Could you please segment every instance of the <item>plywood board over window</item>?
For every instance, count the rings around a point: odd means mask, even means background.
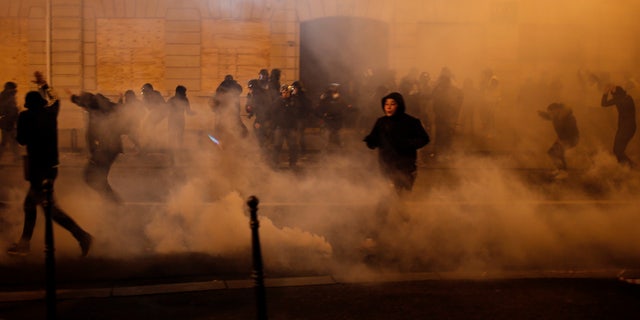
[[[202,25],[202,87],[203,91],[214,91],[226,74],[230,74],[244,86],[248,80],[256,78],[260,69],[265,68],[269,69],[271,42],[269,24],[262,22],[255,22],[232,20],[203,20]]]
[[[123,92],[128,89],[138,90],[145,83],[150,83],[161,92],[166,91],[163,87],[165,75],[165,21],[161,19],[97,19],[96,42],[97,77],[98,91],[110,93]]]
[[[29,61],[28,44],[28,40],[26,34],[22,31],[26,30],[26,20],[12,19],[4,18],[0,20],[0,66],[2,66],[2,85],[7,81],[12,81],[17,83],[20,89],[25,93],[27,89],[25,87],[32,78],[29,67],[34,64],[44,64],[44,59],[40,61]],[[34,57],[40,58],[44,57],[44,51],[42,54]]]

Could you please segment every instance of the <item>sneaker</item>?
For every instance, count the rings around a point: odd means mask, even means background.
[[[93,241],[93,237],[90,234],[86,233],[84,237],[80,240],[79,239],[79,244],[81,248],[82,256],[82,257],[86,257],[88,254],[91,247]]]
[[[21,256],[25,256],[29,254],[30,252],[30,246],[28,242],[20,242],[15,244],[7,250],[8,255]]]

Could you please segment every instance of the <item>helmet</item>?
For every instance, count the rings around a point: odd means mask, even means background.
[[[290,85],[285,84],[281,86],[280,91],[282,93],[287,92],[291,93],[294,89],[294,87]]]
[[[186,94],[187,88],[185,86],[179,85],[178,85],[175,90],[176,93],[178,94],[182,94],[182,95]]]
[[[327,88],[328,91],[334,92],[338,92],[339,90],[340,84],[338,83],[331,83]]]
[[[302,89],[304,88],[303,84],[301,80],[297,80],[292,83],[292,86],[295,88]]]
[[[259,72],[259,78],[265,80],[269,78],[269,71],[266,69],[261,69]]]
[[[141,94],[142,93],[144,94],[146,92],[153,91],[153,87],[150,83],[146,83],[142,86],[141,90]]]

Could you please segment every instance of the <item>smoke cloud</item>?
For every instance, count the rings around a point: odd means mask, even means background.
[[[363,272],[383,270],[472,270],[636,267],[640,264],[637,201],[640,182],[639,172],[619,165],[611,153],[617,120],[615,108],[600,108],[600,98],[606,85],[617,84],[625,87],[634,98],[640,97],[637,85],[637,49],[627,43],[637,36],[638,27],[627,14],[639,5],[626,1],[561,4],[555,3],[551,14],[544,1],[533,4],[518,2],[517,12],[524,15],[517,35],[508,32],[512,24],[495,24],[485,32],[468,34],[475,24],[418,23],[417,33],[425,59],[410,67],[429,73],[434,81],[444,66],[452,69],[455,84],[466,93],[461,114],[473,112],[471,124],[457,130],[452,156],[445,162],[430,161],[433,145],[421,150],[419,176],[412,194],[399,200],[393,189],[378,171],[375,151],[368,150],[361,141],[373,123],[344,131],[345,148],[337,154],[314,154],[314,161],[301,160],[302,172],[270,169],[264,162],[250,129],[248,138],[230,135],[216,145],[206,137],[215,126],[215,116],[204,102],[194,97],[192,107],[198,114],[186,121],[200,129],[186,132],[184,146],[171,156],[164,127],[142,133],[156,150],[144,155],[133,153],[130,144],[117,161],[110,176],[112,186],[125,200],[124,205],[109,204],[82,182],[81,166],[64,166],[74,159],[61,159],[63,164],[56,186],[56,197],[61,207],[97,238],[90,256],[126,259],[147,255],[196,252],[219,256],[248,255],[251,242],[246,200],[251,194],[259,197],[260,232],[266,268],[340,273],[355,276]],[[556,138],[552,126],[535,113],[554,101],[567,104],[575,114],[580,132],[580,144],[566,154],[571,177],[558,182],[548,177],[553,166],[546,152]],[[499,81],[499,102],[492,106],[495,118],[492,136],[479,129],[480,104],[486,97],[462,85],[467,81],[479,91],[482,73],[490,69]],[[8,194],[10,206],[4,212],[9,229],[2,233],[2,241],[10,242],[19,237],[22,221],[20,204],[27,186],[17,185]],[[56,228],[58,253],[64,256],[79,253],[72,236]],[[36,253],[42,241],[42,219],[40,214],[31,250]],[[359,109],[381,114],[376,96],[371,104],[361,97]],[[633,160],[640,161],[640,150],[636,136],[626,151]],[[579,27],[588,27],[583,33],[598,39],[576,46]],[[399,82],[410,70],[389,70],[390,82]],[[516,59],[495,59],[494,55],[509,49]],[[422,119],[434,138],[438,139],[430,120]],[[451,42],[433,43],[444,31]],[[407,114],[417,114],[417,106],[407,105]],[[0,264],[13,263],[6,256],[0,255]],[[507,38],[501,43],[491,34]],[[360,92],[360,97],[370,96],[372,92]],[[242,119],[251,129],[251,120]],[[376,41],[363,36],[360,41]],[[464,22],[478,21],[469,16]]]

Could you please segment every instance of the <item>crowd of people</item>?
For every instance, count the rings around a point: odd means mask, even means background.
[[[491,139],[496,133],[496,115],[502,102],[500,83],[497,76],[489,69],[482,73],[477,89],[468,79],[460,86],[449,68],[443,68],[434,82],[428,73],[413,69],[396,84],[388,81],[365,81],[367,86],[328,84],[318,97],[311,97],[300,80],[281,84],[281,70],[259,70],[257,78],[248,81],[246,97],[243,104],[243,86],[230,75],[225,76],[208,102],[215,119],[214,127],[206,135],[221,147],[234,147],[232,141],[239,139],[254,139],[263,161],[275,170],[281,169],[281,159],[286,158],[290,169],[297,170],[300,157],[309,150],[306,134],[308,127],[317,127],[323,138],[322,151],[328,154],[341,152],[344,148],[343,129],[349,128],[360,134],[366,147],[377,150],[381,170],[400,195],[411,191],[417,174],[418,150],[434,141],[426,157],[444,162],[455,155],[454,142],[457,136],[465,132]],[[133,90],[127,90],[116,103],[101,93],[81,92],[77,94],[69,93],[71,102],[87,112],[86,141],[89,156],[84,172],[84,182],[110,202],[118,204],[123,200],[109,184],[109,173],[119,154],[124,153],[122,137],[127,136],[139,153],[144,154],[151,148],[150,138],[164,131],[169,152],[174,162],[182,152],[186,115],[194,115],[185,86],[177,85],[174,95],[166,100],[149,82],[142,86],[140,99]],[[58,167],[57,118],[60,102],[40,73],[36,72],[34,81],[40,90],[27,92],[22,113],[18,107],[16,82],[6,82],[0,96],[0,128],[3,134],[0,155],[9,150],[16,161],[22,158],[18,144],[26,146],[25,178],[31,184],[24,203],[25,223],[21,240],[8,251],[12,254],[27,254],[35,220],[36,207],[44,201],[43,185],[53,185]],[[558,180],[569,176],[565,152],[578,144],[580,137],[576,118],[570,107],[558,100],[552,100],[545,111],[538,111],[539,116],[552,122],[557,138],[547,152],[554,166],[553,176]],[[618,114],[617,130],[613,145],[613,153],[620,164],[632,168],[636,165],[626,154],[626,149],[636,130],[635,107],[633,99],[622,86],[607,86],[600,102],[602,107],[616,106]],[[83,256],[87,254],[93,238],[54,204],[53,219],[72,233],[79,242]],[[251,128],[241,119],[243,107]],[[373,78],[369,71],[365,77]]]

